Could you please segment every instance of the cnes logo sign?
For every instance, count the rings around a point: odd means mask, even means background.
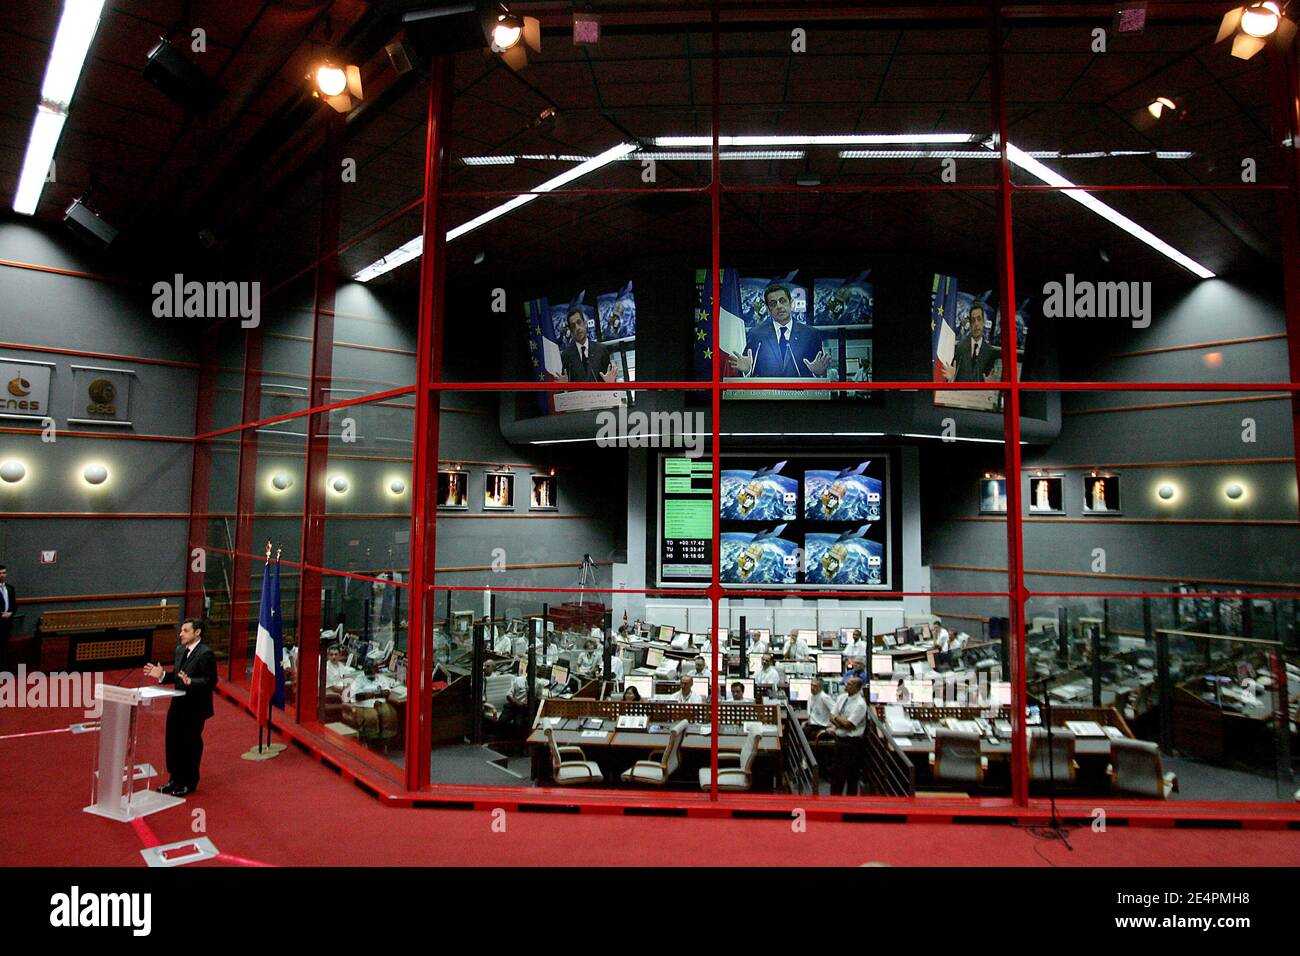
[[[82,893],[75,884],[68,893],[56,893],[51,898],[50,925],[57,928],[123,927],[130,928],[134,936],[148,936],[151,931],[151,893]]]

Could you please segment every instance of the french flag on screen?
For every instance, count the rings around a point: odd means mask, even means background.
[[[269,724],[271,704],[284,708],[284,674],[282,666],[282,625],[280,609],[280,565],[277,559],[273,575],[269,559],[264,568],[254,662],[250,690],[250,704],[261,726]]]
[[[943,381],[942,366],[953,364],[955,349],[959,336],[957,326],[957,297],[958,289],[956,277],[935,274],[932,286],[932,313],[931,320],[933,381]]]

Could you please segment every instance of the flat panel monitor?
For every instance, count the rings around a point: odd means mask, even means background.
[[[892,633],[887,633],[883,635],[883,643],[885,647],[891,648],[896,646],[898,642],[896,635]]]
[[[808,678],[792,678],[789,682],[788,689],[788,693],[790,701],[805,702],[809,701],[812,695],[812,680]]]
[[[843,667],[843,655],[838,653],[819,653],[817,656],[817,669],[819,674],[830,674],[838,676],[842,673]]]
[[[893,659],[891,655],[872,654],[871,659],[871,667],[873,676],[888,676],[892,674],[893,670]]]
[[[853,628],[842,628],[839,632],[839,642],[840,646],[846,646],[854,641],[857,629]]]
[[[710,680],[706,677],[696,677],[692,675],[687,675],[692,677],[692,693],[708,700],[710,693]]]
[[[762,666],[762,654],[750,654],[748,657],[748,668],[751,673],[760,670]]]
[[[901,627],[895,629],[895,637],[897,644],[909,644],[912,642],[913,634],[911,627]]]
[[[733,695],[733,686],[737,684],[741,685],[743,689],[743,696],[741,700],[752,702],[755,700],[755,687],[753,679],[747,678],[741,679],[737,678],[727,680],[725,685],[726,687],[726,700],[737,700]]]
[[[719,646],[724,647],[729,638],[729,628],[719,628],[718,631]],[[709,632],[711,634],[711,628]]]
[[[751,643],[759,641],[769,642],[771,636],[770,629],[766,628],[751,628],[749,631]]]
[[[567,666],[559,664],[554,664],[551,669],[551,679],[554,684],[567,684],[569,677],[569,670]]]
[[[813,646],[819,636],[815,629],[798,629],[795,636],[809,646]]]
[[[657,667],[663,662],[664,656],[662,649],[656,648],[648,648],[646,654],[646,666],[653,667]]]
[[[647,675],[637,675],[624,678],[624,688],[633,687],[638,691],[642,700],[649,700],[654,694],[654,677]]]
[[[673,626],[667,625],[659,625],[657,631],[657,640],[664,642],[670,642],[675,634],[675,630]]]

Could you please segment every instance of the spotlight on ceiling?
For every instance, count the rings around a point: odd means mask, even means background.
[[[1282,13],[1282,5],[1272,0],[1267,0],[1232,9],[1224,16],[1215,43],[1220,42],[1232,35],[1231,55],[1244,60],[1250,59],[1266,47],[1271,37],[1277,49],[1285,49],[1292,41],[1296,32],[1296,22]]]
[[[1175,102],[1169,98],[1161,96],[1153,100],[1147,107],[1148,112],[1156,119],[1160,119],[1165,109],[1172,111],[1177,109]]]
[[[359,68],[354,65],[340,66],[328,59],[319,63],[309,77],[314,86],[312,95],[323,100],[338,112],[346,114],[363,100],[361,77]]]
[[[424,57],[486,47],[499,55],[513,69],[518,70],[527,65],[529,48],[538,53],[541,48],[540,23],[536,18],[512,14],[505,4],[491,0],[435,4],[423,9],[409,11],[403,15],[402,22],[415,46]]]

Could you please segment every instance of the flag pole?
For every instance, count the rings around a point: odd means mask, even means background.
[[[272,550],[272,541],[268,538],[266,542],[266,550],[265,554],[266,568],[269,569]],[[259,719],[258,728],[258,752],[260,755],[263,751],[263,725]],[[269,743],[269,727],[266,733],[268,745]],[[265,575],[264,581],[268,579]]]

